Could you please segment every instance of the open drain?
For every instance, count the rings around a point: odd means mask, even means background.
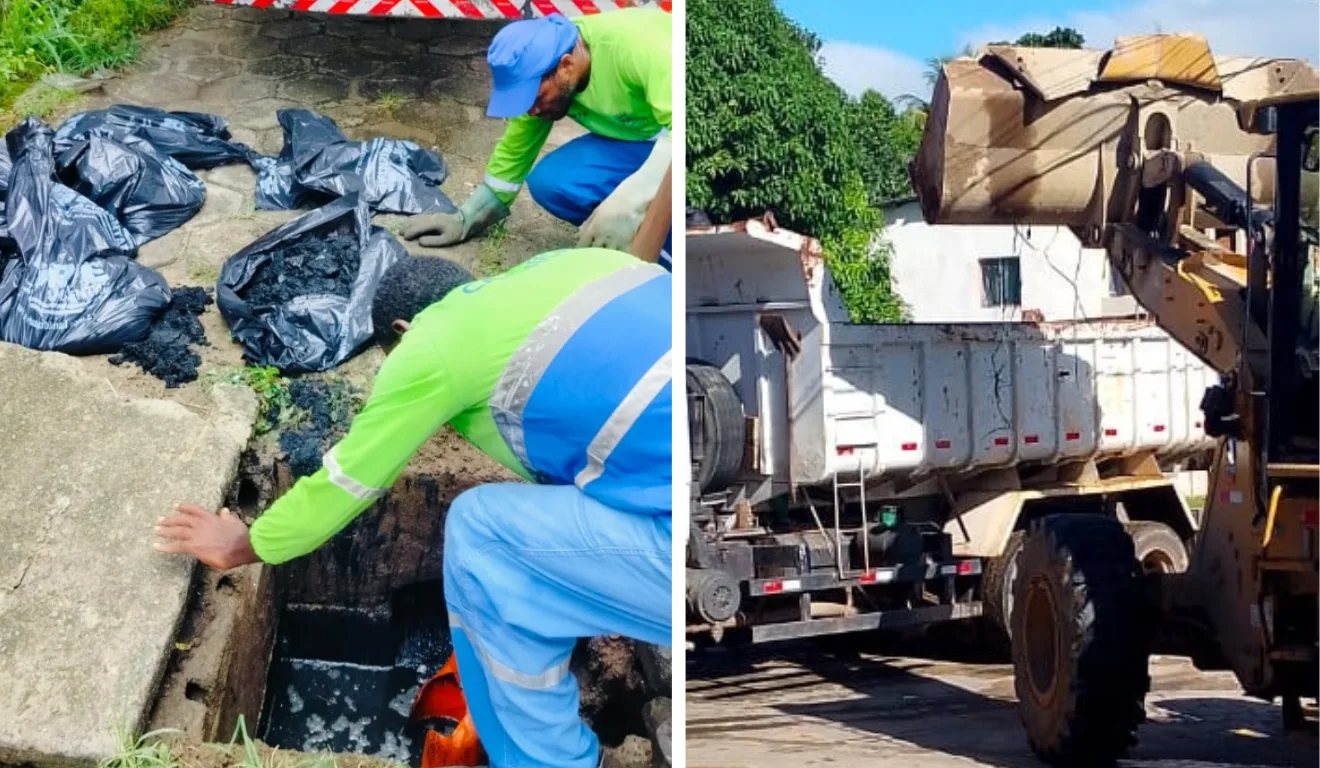
[[[409,711],[420,685],[442,666],[452,650],[440,584],[432,582],[398,591],[387,609],[373,612],[331,607],[290,605],[284,609],[267,683],[267,699],[260,731],[262,740],[274,747],[312,752],[323,751],[364,754],[419,766],[424,732],[408,726]]]

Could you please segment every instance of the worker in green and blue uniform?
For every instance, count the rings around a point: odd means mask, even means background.
[[[548,252],[491,279],[477,280],[445,258],[409,257],[385,272],[374,300],[372,322],[378,340],[389,350],[366,404],[315,474],[302,478],[249,527],[225,510],[218,515],[189,504],[159,524],[160,551],[189,554],[220,570],[260,561],[275,565],[312,552],[386,493],[421,446],[445,424],[529,482],[482,485],[462,493],[448,509],[444,537],[444,589],[460,678],[476,730],[494,767],[592,768],[604,762],[597,736],[579,718],[578,687],[568,665],[577,638],[613,634],[668,646],[671,636],[671,298],[671,276],[665,269],[616,250],[588,248]]]
[[[553,215],[581,228],[578,244],[626,251],[670,164],[671,94],[671,16],[662,10],[633,8],[570,20],[560,15],[511,23],[496,35],[487,53],[494,86],[487,113],[491,117],[511,119],[489,162],[484,180],[456,213],[416,216],[403,228],[402,236],[428,247],[446,246],[464,241],[509,215],[509,207],[525,182],[534,200]],[[590,133],[569,142],[536,161],[554,122],[568,116]],[[668,266],[671,241],[666,239],[659,263]]]

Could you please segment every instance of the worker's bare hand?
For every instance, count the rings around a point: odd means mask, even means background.
[[[252,547],[247,526],[243,521],[224,508],[217,515],[197,505],[183,504],[176,507],[176,514],[160,519],[154,531],[162,540],[153,545],[156,550],[165,553],[190,555],[212,569],[225,570],[260,561]]]

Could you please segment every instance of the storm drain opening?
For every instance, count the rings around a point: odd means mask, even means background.
[[[445,664],[452,652],[442,580],[444,516],[456,496],[473,485],[503,479],[464,467],[465,471],[407,472],[387,496],[315,552],[277,567],[254,564],[222,575],[199,568],[193,596],[150,722],[150,728],[181,728],[189,741],[229,742],[241,715],[251,736],[282,752],[319,753],[419,766],[428,728],[447,736],[457,723],[445,720],[409,724],[409,715],[420,687]],[[625,767],[650,768],[655,744],[668,743],[669,665],[667,654],[622,638],[606,637],[579,641],[570,666],[579,682],[581,716]],[[229,506],[250,521],[295,481],[288,462],[249,454],[242,461]]]

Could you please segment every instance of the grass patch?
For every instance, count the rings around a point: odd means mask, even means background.
[[[491,277],[507,270],[503,257],[503,251],[508,239],[508,229],[505,220],[501,220],[486,230],[481,241],[478,268],[481,273],[479,277]]]
[[[190,0],[0,0],[0,113],[10,112],[16,98],[44,73],[57,72],[80,75],[99,69],[116,67],[131,62],[138,52],[137,34],[164,26],[190,5]]]
[[[164,735],[182,733],[175,729],[163,729],[147,733],[135,738],[130,730],[121,728],[116,730],[116,754],[100,762],[98,768],[180,768],[180,762],[169,742],[159,738]]]
[[[47,118],[60,107],[78,98],[79,94],[75,91],[41,85],[30,89],[16,99],[12,109],[12,114],[15,122],[29,116],[33,116],[43,119]]]
[[[214,285],[219,282],[220,272],[220,268],[214,265],[203,262],[190,262],[188,268],[188,276],[190,281],[195,284],[202,285]]]

